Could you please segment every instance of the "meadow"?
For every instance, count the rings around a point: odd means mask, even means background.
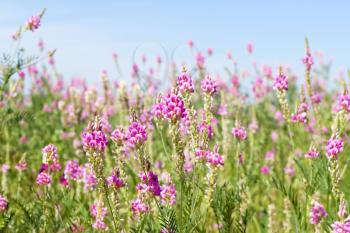
[[[55,51],[48,51],[41,40],[38,45],[38,55],[27,54],[21,43],[28,33],[34,33],[45,23],[44,10],[28,19],[12,36],[13,43],[18,45],[11,54],[3,54],[0,61],[0,150],[1,178],[0,201],[0,232],[159,232],[163,233],[218,232],[222,233],[241,232],[257,233],[326,232],[341,233],[350,232],[349,203],[350,194],[349,169],[349,128],[350,96],[348,92],[350,77],[338,75],[336,81],[330,71],[330,64],[322,55],[312,51],[312,44],[305,40],[305,53],[294,59],[304,65],[304,74],[297,74],[287,66],[278,66],[253,64],[249,73],[243,71],[231,54],[227,54],[228,66],[223,67],[220,76],[211,74],[207,65],[214,50],[199,51],[192,40],[187,43],[193,54],[193,65],[177,63],[167,64],[159,56],[155,66],[145,73],[136,62],[132,67],[120,67],[118,55],[114,53],[111,57],[118,68],[130,73],[129,81],[120,80],[105,71],[101,71],[99,88],[80,78],[63,78],[55,64]],[[167,85],[161,85],[162,80],[157,77],[157,66],[168,66]],[[248,56],[254,56],[254,46],[249,43],[246,48]],[[254,79],[247,87],[248,76]]]

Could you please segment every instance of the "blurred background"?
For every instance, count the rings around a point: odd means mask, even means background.
[[[112,52],[117,52],[123,73],[122,79],[127,79],[130,75],[132,63],[141,61],[143,54],[148,63],[155,63],[158,55],[162,58],[164,64],[169,64],[174,60],[186,63],[193,63],[195,54],[188,47],[188,41],[192,39],[196,50],[206,53],[209,47],[213,50],[213,54],[207,61],[212,73],[222,72],[224,65],[227,61],[227,53],[231,52],[234,60],[242,67],[249,67],[253,61],[274,65],[287,64],[302,74],[304,67],[300,61],[304,54],[304,36],[308,37],[313,52],[320,51],[329,59],[333,60],[334,72],[345,71],[350,65],[349,54],[350,29],[349,25],[350,19],[349,12],[350,2],[346,1],[233,1],[164,1],[157,0],[141,1],[134,0],[124,1],[45,1],[39,0],[13,1],[1,1],[0,2],[0,52],[10,52],[15,44],[10,37],[28,17],[38,13],[42,8],[47,8],[40,29],[34,33],[30,32],[25,35],[22,44],[29,53],[38,54],[37,42],[42,39],[47,49],[57,49],[56,60],[58,70],[67,78],[78,76],[86,78],[91,82],[99,82],[99,75],[104,68],[112,75],[117,73],[112,58]],[[249,56],[246,50],[247,43],[252,43],[254,47],[253,56]]]

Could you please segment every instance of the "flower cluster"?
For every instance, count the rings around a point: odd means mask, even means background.
[[[177,85],[178,89],[181,94],[188,93],[193,93],[194,91],[194,86],[193,81],[190,75],[186,72],[182,72],[177,78]]]
[[[137,148],[147,140],[147,136],[146,127],[135,121],[131,123],[128,129],[128,131],[126,135],[126,138],[129,144],[132,148]]]
[[[307,112],[309,108],[308,104],[304,102],[302,102],[298,107],[297,112],[291,116],[291,121],[295,123],[297,122],[301,123],[306,124],[308,119],[307,116]]]
[[[197,158],[205,161],[210,165],[214,167],[224,166],[224,159],[222,155],[221,155],[216,151],[205,150],[198,148],[195,151],[195,155]]]
[[[90,211],[91,215],[95,218],[95,221],[92,226],[93,226],[94,229],[99,230],[108,230],[108,228],[104,221],[104,219],[107,213],[107,208],[105,207],[104,206],[102,201],[100,200],[92,205],[91,204]]]
[[[233,128],[232,131],[232,135],[239,140],[246,140],[247,138],[247,134],[246,130],[242,127],[238,127],[240,126]]]
[[[344,222],[337,221],[332,224],[332,229],[331,233],[349,233],[350,231],[350,222],[349,220],[345,220]]]
[[[329,159],[333,158],[337,158],[338,154],[343,151],[344,142],[343,140],[338,138],[334,136],[329,139],[327,144],[326,147],[327,155]]]
[[[311,149],[303,156],[306,158],[314,158],[319,157],[319,153],[315,147],[311,147]]]
[[[108,178],[107,176],[107,183],[108,187],[112,188],[117,189],[121,188],[125,186],[125,184],[123,180],[123,178],[122,180],[118,171],[114,171]]]
[[[314,225],[315,225],[321,222],[321,220],[327,216],[327,213],[323,205],[316,201],[313,201],[310,212],[310,223]]]
[[[216,93],[217,89],[217,85],[215,81],[213,80],[212,79],[208,74],[201,82],[201,88],[203,92],[209,95],[214,95],[212,94]]]
[[[7,208],[8,206],[8,202],[6,198],[4,196],[0,195],[0,212],[4,212]]]
[[[82,144],[85,150],[88,151],[99,151],[103,152],[107,146],[108,142],[107,138],[105,134],[102,130],[94,130],[90,131],[84,130],[81,136],[82,138]]]
[[[186,111],[185,107],[184,102],[180,97],[174,94],[168,94],[163,100],[162,105],[163,103],[162,114],[164,118],[171,120],[178,120],[184,117],[185,111]]]
[[[312,55],[310,53],[306,53],[308,54],[302,59],[303,64],[305,65],[307,70],[310,71],[312,66],[314,63],[314,61]]]
[[[114,142],[119,146],[122,145],[123,141],[126,140],[126,135],[123,129],[122,128],[118,128],[116,129],[111,133],[111,137],[110,137],[113,141]]]
[[[32,16],[28,19],[26,23],[27,27],[29,30],[33,31],[37,30],[40,26],[41,18],[39,15],[35,15],[33,16]]]
[[[161,200],[162,205],[175,205],[176,201],[176,190],[174,185],[172,184],[161,185],[161,190],[160,194]]]
[[[348,112],[350,112],[350,95],[346,93],[346,94],[339,95],[338,100],[339,107],[344,110]]]
[[[37,175],[36,182],[37,184],[42,186],[49,185],[51,182],[51,178],[49,174],[45,172],[41,172]]]
[[[275,79],[273,85],[274,89],[280,92],[287,91],[288,89],[288,80],[286,76],[282,74],[279,74]]]

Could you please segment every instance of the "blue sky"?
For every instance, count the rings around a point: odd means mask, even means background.
[[[0,51],[8,51],[14,45],[8,38],[27,18],[44,8],[48,8],[41,27],[36,33],[30,33],[25,36],[23,45],[30,52],[35,52],[38,39],[43,38],[48,48],[57,49],[56,58],[59,70],[68,78],[74,76],[82,76],[92,80],[97,79],[102,69],[106,69],[111,73],[115,72],[111,55],[115,50],[119,55],[125,76],[129,73],[134,54],[151,53],[149,59],[154,60],[157,54],[165,55],[185,60],[191,55],[185,46],[188,40],[192,38],[198,48],[205,50],[209,47],[214,48],[214,57],[209,61],[214,72],[221,70],[227,51],[232,51],[233,55],[243,67],[251,63],[252,58],[248,57],[245,48],[247,42],[253,42],[255,49],[254,59],[260,63],[281,64],[289,64],[297,70],[302,70],[300,59],[304,53],[304,38],[306,34],[311,42],[311,50],[321,50],[328,56],[334,58],[334,71],[350,68],[350,30],[349,1],[258,1],[167,1],[153,0],[143,1],[139,0],[119,1],[77,1],[1,0],[0,5]]]

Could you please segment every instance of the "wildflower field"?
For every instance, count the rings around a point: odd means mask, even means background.
[[[122,81],[105,71],[101,72],[99,88],[79,78],[64,79],[56,67],[54,50],[48,51],[40,40],[37,54],[27,54],[21,43],[29,33],[36,33],[45,23],[45,10],[28,19],[12,36],[13,43],[18,45],[11,54],[3,54],[0,61],[0,162],[1,166],[0,213],[0,232],[160,232],[164,233],[217,232],[223,233],[240,232],[258,233],[269,232],[330,232],[339,233],[350,232],[349,202],[350,185],[348,121],[350,109],[349,78],[345,75],[332,81],[328,61],[312,50],[312,44],[305,40],[305,52],[295,59],[304,65],[304,74],[298,74],[286,66],[253,65],[249,74],[240,71],[239,62],[227,54],[229,66],[223,67],[220,76],[211,73],[208,67],[213,50],[199,51],[191,40],[186,47],[193,52],[193,65],[182,64],[179,60],[167,65],[162,57],[156,58],[156,66],[146,72],[140,69],[141,64],[133,64],[128,80]],[[167,83],[158,78],[157,66],[168,66]],[[120,67],[118,55],[114,53],[112,57],[118,71],[130,72],[130,67]],[[249,43],[246,48],[248,56],[254,56],[253,44]],[[246,83],[247,76],[252,77],[254,82]]]

